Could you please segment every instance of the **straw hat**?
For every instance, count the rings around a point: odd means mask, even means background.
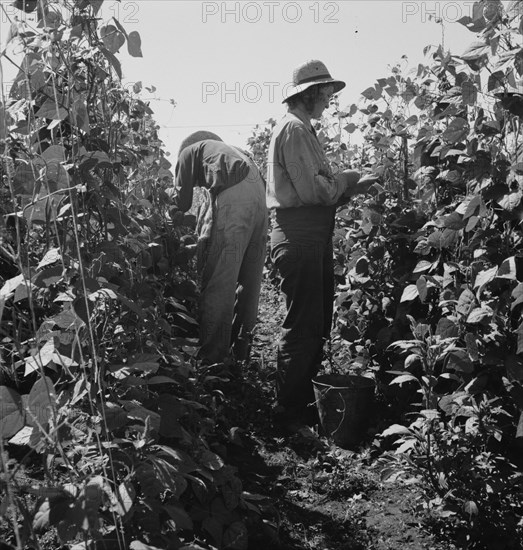
[[[293,73],[292,86],[289,86],[285,91],[284,101],[314,85],[321,84],[332,84],[334,87],[334,94],[340,91],[346,86],[345,82],[338,80],[332,78],[324,63],[318,60],[311,60],[304,63],[295,69]]]
[[[187,147],[196,143],[200,141],[207,140],[223,141],[219,136],[211,132],[203,130],[201,130],[191,134],[184,139],[181,144],[178,153],[179,154]]]

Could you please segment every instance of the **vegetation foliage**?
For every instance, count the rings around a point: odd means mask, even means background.
[[[148,104],[141,97],[141,83],[125,89],[117,53],[125,46],[131,56],[142,56],[139,33],[127,33],[119,21],[99,18],[102,0],[16,0],[18,10],[35,15],[35,26],[13,19],[10,38],[24,50],[17,78],[0,106],[1,200],[0,285],[0,513],[12,526],[12,546],[41,548],[40,533],[52,531],[60,543],[73,547],[150,549],[247,548],[249,522],[259,515],[258,496],[245,491],[236,472],[223,458],[223,443],[231,438],[224,413],[224,371],[202,367],[195,361],[197,284],[193,266],[195,217],[168,207],[172,173]],[[477,38],[460,57],[434,46],[426,47],[426,62],[409,72],[403,61],[363,92],[361,101],[342,110],[335,100],[332,112],[317,128],[334,167],[376,171],[382,180],[372,197],[361,197],[338,211],[335,237],[337,295],[331,358],[350,369],[376,376],[388,410],[378,442],[383,479],[417,480],[425,490],[424,506],[464,548],[494,548],[501,537],[518,549],[523,533],[523,503],[520,454],[523,435],[523,233],[523,169],[521,120],[523,116],[523,1],[480,0],[461,22]],[[27,446],[42,462],[45,474],[38,485],[19,481],[22,461],[8,456],[4,441]],[[250,138],[251,150],[263,167],[273,120]],[[356,131],[363,133],[363,143],[352,140]]]

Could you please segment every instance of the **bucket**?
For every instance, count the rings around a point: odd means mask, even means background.
[[[321,375],[312,380],[320,420],[320,424],[324,434],[333,439],[335,444],[342,448],[353,449],[362,441],[366,434],[373,409],[375,388],[375,383],[373,379],[357,375],[336,375]]]

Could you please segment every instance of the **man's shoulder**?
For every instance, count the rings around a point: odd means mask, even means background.
[[[288,139],[292,135],[300,134],[303,132],[307,132],[307,128],[304,122],[299,118],[291,113],[287,113],[280,121],[278,125],[274,128],[274,137],[282,139]]]

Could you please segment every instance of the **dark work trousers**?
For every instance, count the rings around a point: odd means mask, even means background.
[[[308,206],[296,208],[277,209],[271,236],[271,257],[281,279],[280,289],[285,297],[287,312],[282,328],[278,349],[277,363],[278,371],[276,387],[278,406],[283,407],[285,415],[302,417],[306,412],[306,407],[314,402],[312,380],[321,365],[324,340],[330,337],[333,312],[334,287],[333,252],[332,241],[335,207]]]

